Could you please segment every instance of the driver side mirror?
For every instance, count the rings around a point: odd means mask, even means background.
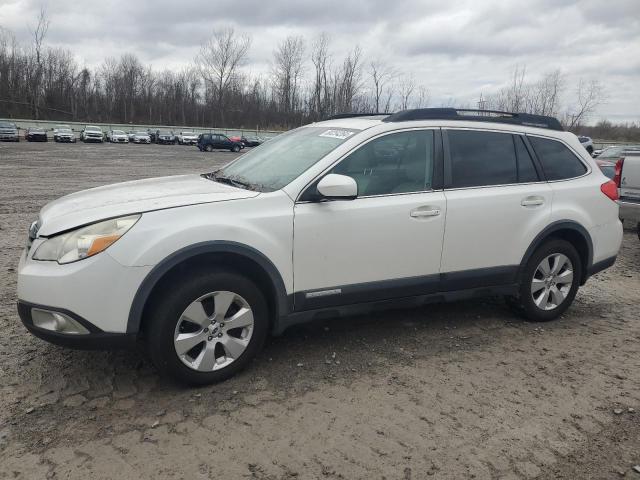
[[[356,181],[351,177],[345,175],[335,174],[327,174],[317,185],[317,191],[325,199],[336,199],[351,200],[357,198],[358,192],[358,187]]]

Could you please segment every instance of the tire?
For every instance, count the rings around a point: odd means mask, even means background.
[[[636,228],[637,230],[637,234],[640,241],[640,222],[638,222]]]
[[[236,145],[232,147],[232,152],[236,153],[240,151],[240,147],[237,145]]]
[[[208,152],[212,152],[213,150],[212,146],[210,145],[206,145],[204,148],[204,150]]]
[[[579,287],[582,276],[582,264],[579,254],[572,244],[564,240],[552,239],[541,245],[533,254],[525,266],[517,297],[508,298],[506,302],[519,313],[529,320],[539,322],[544,322],[554,320],[564,313],[572,303]],[[543,272],[543,260],[550,275],[545,277]],[[555,273],[553,268],[558,259],[558,267]],[[571,284],[564,283],[571,278]]]
[[[160,374],[191,385],[205,385],[228,379],[245,367],[261,349],[267,337],[269,324],[267,303],[260,289],[246,277],[232,271],[220,269],[198,272],[173,284],[156,297],[157,301],[145,316],[145,329],[148,352]],[[239,311],[249,308],[252,316],[252,327],[234,328],[220,323],[220,317],[232,325],[229,317],[246,322],[251,318],[249,314],[237,316]],[[224,305],[230,304],[226,314],[214,313],[217,307],[216,302],[218,298],[223,298],[219,308],[224,309]],[[177,348],[191,348],[180,357],[177,352]],[[184,337],[182,347],[177,347],[180,335]],[[191,322],[188,318],[197,318],[200,323]],[[194,312],[187,317],[187,310]]]
[[[592,155],[594,150],[592,146],[588,146],[586,149],[589,154]]]

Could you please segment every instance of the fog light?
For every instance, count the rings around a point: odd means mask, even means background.
[[[72,334],[76,335],[89,334],[88,330],[72,318],[62,313],[33,308],[31,311],[31,316],[34,326],[47,330],[67,334]]]

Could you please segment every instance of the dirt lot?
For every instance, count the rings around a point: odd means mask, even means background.
[[[78,352],[55,347],[30,336],[21,325],[15,310],[16,265],[30,223],[44,203],[66,193],[106,183],[167,174],[205,171],[234,157],[230,153],[200,154],[194,147],[121,145],[0,144],[0,478],[38,479],[43,478],[85,479],[236,478],[277,479],[310,478],[376,479],[469,478],[483,479],[548,478],[583,479],[640,478],[631,468],[640,463],[640,243],[635,233],[627,232],[617,265],[589,280],[564,318],[549,324],[530,324],[512,315],[501,299],[457,303],[320,322],[291,330],[271,342],[250,368],[229,382],[201,389],[185,389],[159,378],[147,360],[136,352]]]

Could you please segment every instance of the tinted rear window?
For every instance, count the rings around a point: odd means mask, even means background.
[[[584,174],[587,170],[585,166],[572,151],[563,144],[554,140],[537,137],[529,137],[531,143],[542,165],[545,174],[548,180],[560,180],[578,177]]]
[[[518,182],[518,175],[517,162],[512,135],[504,133],[458,130],[448,130],[448,134],[452,174],[452,188],[512,184]]]

